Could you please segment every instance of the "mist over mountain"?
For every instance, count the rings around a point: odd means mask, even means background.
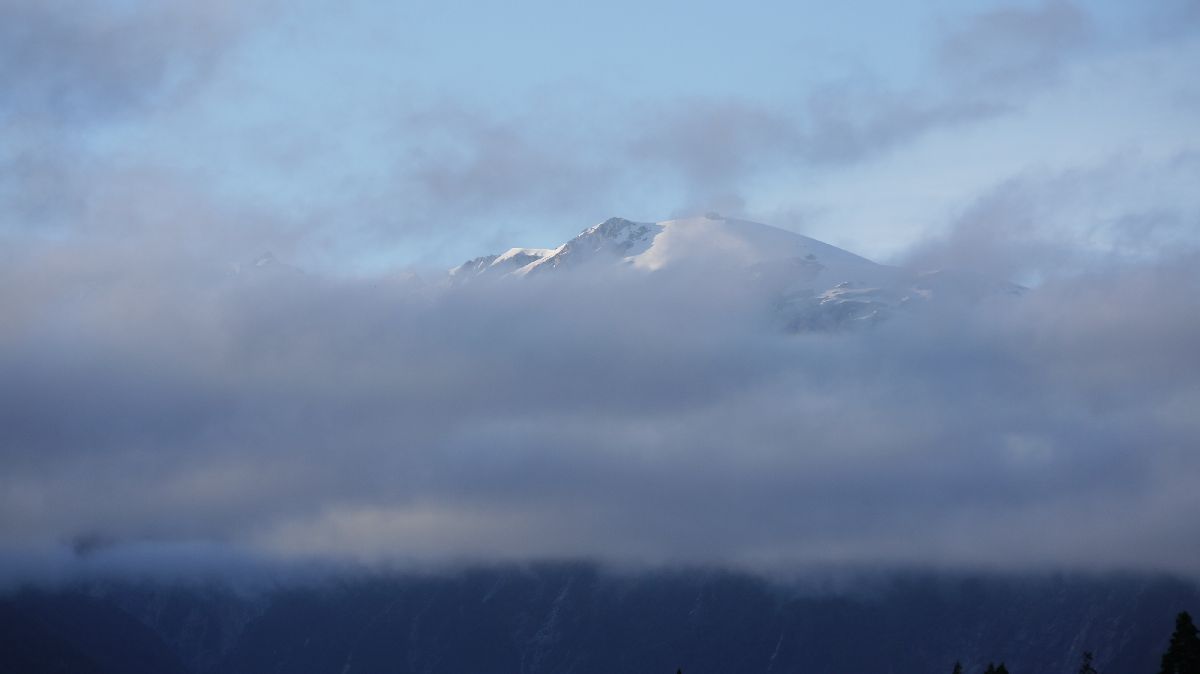
[[[234,270],[183,265],[167,275],[153,264],[88,278],[85,300],[78,295],[87,267],[44,273],[52,258],[4,269],[9,319],[0,330],[5,470],[2,575],[11,581],[129,570],[186,576],[212,569],[317,563],[385,565],[577,558],[636,565],[681,562],[763,568],[832,564],[1011,570],[1064,569],[1195,572],[1199,540],[1183,513],[1194,512],[1196,376],[1187,364],[1200,337],[1196,265],[1189,255],[1025,288],[953,269],[930,273],[882,265],[805,237],[763,225],[713,216],[656,223],[606,220],[557,248],[509,253],[461,265],[446,276],[342,279],[299,270],[268,256]]]
[[[963,0],[955,3],[657,1],[453,3],[173,0],[0,0],[0,672],[675,672],[952,672],[1079,672],[1087,650],[1101,674],[1152,672],[1176,613],[1195,606],[1200,578],[1200,85],[1200,14],[1195,1]]]
[[[451,283],[458,285],[488,279],[536,277],[555,272],[620,273],[699,276],[707,283],[746,286],[765,307],[769,307],[782,328],[794,331],[848,328],[881,320],[907,304],[925,304],[936,296],[938,302],[983,302],[1004,294],[1018,296],[1026,289],[999,279],[989,279],[965,269],[916,270],[882,265],[808,237],[769,226],[710,213],[704,216],[653,223],[640,223],[615,217],[588,228],[556,249],[514,248],[500,254],[474,258],[450,270]]]

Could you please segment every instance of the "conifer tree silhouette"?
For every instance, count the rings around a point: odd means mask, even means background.
[[[1081,666],[1077,674],[1098,674],[1097,670],[1093,667],[1093,653],[1090,651],[1085,651],[1082,656]]]
[[[1175,629],[1166,652],[1162,655],[1160,674],[1200,674],[1200,639],[1197,635],[1197,629],[1189,613],[1185,611],[1178,614],[1176,618]]]

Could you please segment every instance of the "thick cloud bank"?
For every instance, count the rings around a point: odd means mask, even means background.
[[[0,581],[118,569],[187,575],[344,564],[430,566],[479,561],[584,558],[629,565],[680,563],[798,568],[813,565],[1164,570],[1200,574],[1200,212],[1195,57],[1200,50],[1194,1],[1123,11],[1056,0],[923,11],[877,2],[870,21],[839,22],[781,2],[681,29],[677,15],[602,3],[597,17],[536,7],[488,9],[378,3],[198,2],[0,0]],[[985,278],[1035,287],[1021,298],[923,303],[866,329],[789,334],[772,313],[773,297],[738,270],[590,271],[452,287],[377,270],[550,243],[610,214],[645,219],[717,209],[804,230],[864,254],[901,255],[916,269],[962,267]],[[267,248],[308,271],[250,260]]]
[[[1023,297],[921,307],[862,331],[788,335],[771,322],[768,300],[733,276],[708,273],[649,274],[581,272],[449,289],[405,279],[333,280],[271,264],[234,271],[131,266],[103,273],[50,247],[12,260],[0,272],[0,462],[0,546],[9,576],[51,563],[54,569],[139,563],[181,571],[239,560],[401,564],[579,557],[631,564],[669,562],[748,565],[847,564],[1019,569],[1054,568],[1198,571],[1200,395],[1200,258],[1188,252],[1130,266],[1109,266],[1044,285]]]

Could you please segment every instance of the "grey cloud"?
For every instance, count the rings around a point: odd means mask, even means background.
[[[414,190],[412,194],[443,215],[450,213],[475,215],[501,208],[510,213],[529,211],[541,214],[569,212],[606,195],[616,177],[616,167],[602,160],[588,161],[591,148],[573,138],[568,125],[548,114],[533,114],[521,120],[502,121],[460,105],[444,104],[409,115],[401,133],[418,139],[400,168],[403,181]]]
[[[791,118],[776,111],[734,100],[725,101],[699,99],[673,102],[658,109],[633,126],[639,129],[629,140],[628,151],[633,163],[667,167],[680,173],[692,199],[710,198],[735,187],[742,177],[777,161],[779,153],[786,153],[800,142],[799,132]]]
[[[782,167],[828,167],[868,160],[932,131],[983,120],[1006,110],[998,104],[933,96],[917,91],[895,92],[865,80],[858,82],[848,81],[821,87],[809,93],[797,110],[783,110],[739,101],[702,99],[671,102],[632,126],[638,129],[627,144],[631,163],[667,169],[679,175],[685,189],[688,211],[714,209],[738,212],[744,204],[739,194],[749,180]]]
[[[1156,3],[1149,9],[1147,22],[1150,34],[1154,39],[1187,37],[1200,31],[1200,3],[1195,0],[1169,0],[1160,3]]]
[[[215,198],[190,176],[165,167],[144,164],[114,165],[95,158],[77,157],[67,151],[28,155],[9,167],[0,166],[0,178],[11,178],[0,184],[0,238],[14,268],[28,272],[41,265],[46,276],[62,273],[93,278],[100,289],[123,278],[154,271],[190,281],[210,273],[213,267],[224,267],[270,248],[285,254],[297,247],[308,230],[269,212]],[[37,288],[30,288],[29,302],[37,295]]]
[[[968,206],[941,236],[930,237],[906,253],[905,262],[919,268],[967,267],[992,276],[1029,281],[1077,274],[1095,267],[1153,258],[1164,250],[1189,250],[1199,245],[1200,199],[1177,198],[1164,204],[1160,194],[1200,179],[1200,165],[1196,153],[1184,151],[1160,160],[1123,153],[1091,166],[1055,172],[1030,171],[997,185]]]
[[[659,193],[678,193],[677,213],[693,213],[708,210],[742,213],[747,182],[779,169],[834,167],[873,159],[930,133],[992,119],[1019,108],[1037,76],[1045,76],[1064,62],[1088,36],[1088,16],[1069,4],[1052,2],[1036,10],[1006,9],[985,13],[947,31],[938,55],[947,66],[918,87],[896,88],[864,74],[827,83],[797,94],[793,107],[731,98],[697,96],[671,100],[633,100],[620,105],[598,102],[606,122],[597,129],[580,130],[576,116],[550,105],[504,121],[460,104],[442,104],[409,116],[397,133],[418,139],[398,174],[410,202],[426,203],[430,211],[467,215],[503,209],[516,214],[554,215],[593,210],[619,193],[623,207],[652,185]]]
[[[1037,7],[1002,7],[976,15],[954,27],[947,33],[938,49],[939,62],[945,73],[959,88],[988,95],[1043,85],[1053,81],[1070,56],[1086,45],[1094,34],[1089,16],[1078,6],[1066,0],[1046,0]]]
[[[647,201],[660,204],[674,198],[680,215],[712,210],[734,214],[745,210],[743,191],[749,181],[782,168],[829,167],[867,160],[930,132],[990,118],[1007,110],[1003,105],[927,94],[919,91],[892,91],[875,83],[845,81],[809,92],[798,109],[783,109],[737,99],[693,98],[664,101],[645,101],[612,110],[598,129],[578,129],[575,116],[551,109],[504,121],[465,105],[444,103],[408,116],[397,128],[401,145],[412,140],[396,170],[396,182],[386,201],[411,216],[436,221],[473,218],[497,212],[515,216],[548,217],[583,212],[606,214],[614,201],[624,208]]]
[[[980,121],[1007,112],[1007,107],[999,104],[930,96],[922,92],[892,92],[878,87],[843,85],[826,87],[812,94],[808,102],[809,122],[802,154],[814,162],[833,163],[855,161],[865,159],[934,130]]]
[[[930,133],[992,119],[1019,109],[1030,94],[1055,81],[1063,68],[1093,39],[1091,19],[1084,11],[1069,2],[1054,0],[1032,9],[1009,7],[983,12],[945,30],[935,55],[941,69],[921,86],[902,89],[890,87],[866,75],[828,83],[806,93],[794,109],[738,101],[701,99],[669,102],[632,126],[639,129],[630,142],[630,154],[636,161],[650,161],[678,172],[685,185],[690,209],[705,207],[714,200],[740,206],[742,184],[760,173],[781,167],[827,167],[869,160]]]
[[[688,272],[645,279],[633,274],[564,276],[420,293],[397,281],[335,281],[315,275],[231,275],[198,284],[135,268],[122,283],[14,270],[5,270],[3,304],[36,287],[45,299],[0,327],[0,449],[6,469],[0,481],[0,527],[6,559],[26,560],[81,540],[112,541],[70,564],[85,568],[195,545],[224,552],[210,556],[292,564],[314,560],[378,564],[581,557],[628,563],[703,562],[756,566],[829,563],[1005,568],[1126,568],[1196,573],[1195,497],[1197,377],[1186,367],[1200,338],[1198,258],[1184,252],[1051,281],[1026,297],[901,316],[867,331],[827,335],[783,335],[769,329],[765,299],[734,279]]]
[[[137,2],[119,8],[101,3],[50,3],[31,0],[4,0],[0,5],[0,82],[6,94],[0,105],[0,114],[37,122],[90,123],[144,107],[181,92],[204,77],[233,37],[247,6],[224,2],[158,4]]]
[[[77,235],[111,243],[137,229],[159,230],[161,240],[189,230],[177,225],[205,220],[195,212],[221,210],[197,188],[194,176],[181,176],[176,168],[140,163],[130,153],[97,152],[92,143],[96,129],[110,122],[149,123],[155,116],[187,103],[212,79],[222,58],[256,21],[262,20],[272,2],[141,2],[101,3],[0,0],[0,147],[0,236],[22,245],[28,240],[53,240]]]
[[[1073,20],[1087,33],[1088,18],[1077,9],[1060,3],[1029,10],[1008,9],[983,14],[952,29],[943,52],[947,55],[959,43],[992,45],[980,53],[952,59],[956,75],[943,71],[912,87],[898,88],[865,76],[837,81],[797,95],[793,107],[729,98],[698,97],[676,100],[623,100],[619,93],[606,97],[585,91],[583,114],[568,103],[540,98],[525,109],[501,114],[482,106],[455,100],[433,105],[398,103],[387,113],[399,119],[388,128],[397,159],[385,177],[364,173],[359,180],[340,179],[316,220],[354,219],[355,236],[332,237],[325,229],[313,236],[337,247],[352,239],[366,247],[415,235],[453,237],[500,227],[496,220],[547,223],[551,218],[602,217],[617,209],[650,215],[715,210],[736,214],[746,211],[746,189],[761,176],[796,169],[824,169],[870,160],[931,133],[984,121],[1018,108],[1026,91],[1019,87],[982,88],[976,84],[1026,69],[1044,72],[1053,69],[1028,65],[1048,58],[1060,64],[1077,49]],[[160,61],[182,58],[165,52]],[[1056,51],[1055,40],[1061,37],[1065,47]],[[354,211],[349,219],[336,211]]]
[[[182,573],[316,560],[389,564],[574,557],[636,563],[684,561],[758,566],[831,562],[961,567],[1151,569],[1196,574],[1197,377],[1188,366],[1200,337],[1195,212],[1190,204],[1155,204],[1150,186],[1163,179],[1195,183],[1196,157],[1186,154],[1158,163],[1120,159],[1084,172],[1018,178],[980,199],[947,235],[917,249],[910,258],[924,267],[960,263],[1000,277],[1037,273],[1047,281],[1020,301],[948,306],[845,335],[783,335],[771,330],[764,298],[736,279],[701,274],[577,276],[445,291],[382,277],[353,281],[224,265],[269,247],[285,255],[303,235],[260,213],[226,204],[162,167],[117,167],[26,143],[26,152],[1,167],[6,211],[53,230],[8,238],[0,253],[0,575],[19,578],[45,561],[66,575],[88,569],[180,569]],[[738,205],[744,178],[793,161],[825,166],[860,160],[933,130],[999,113],[976,98],[895,92],[866,82],[820,90],[795,115],[739,102],[706,100],[625,113],[634,122],[583,140],[552,118],[499,121],[463,110],[438,109],[403,121],[422,140],[398,171],[399,192],[422,217],[471,218],[495,212],[558,212],[601,203],[669,169],[694,201]],[[1,11],[54,24],[76,51],[12,53],[50,73],[40,82],[4,70],[24,91],[19,114],[68,123],[77,105],[128,114],[173,91],[173,43],[133,41],[87,63],[100,38],[65,12],[9,2]],[[1064,225],[1097,202],[1106,208],[1082,242]],[[185,59],[207,64],[213,40],[178,36]],[[58,98],[56,90],[93,77],[112,86]],[[1002,60],[978,66],[1006,79],[1027,67]],[[122,36],[142,34],[118,21]]]

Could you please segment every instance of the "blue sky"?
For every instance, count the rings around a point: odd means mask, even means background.
[[[58,98],[49,86],[16,88],[31,100],[11,112],[23,126],[38,128],[57,115],[62,124],[47,130],[64,161],[90,162],[103,172],[149,171],[181,184],[218,207],[255,210],[278,222],[281,233],[249,238],[307,266],[362,275],[406,265],[448,266],[466,257],[514,245],[554,245],[591,223],[613,215],[652,220],[713,209],[793,229],[882,260],[902,261],[921,239],[950,229],[977,199],[1014,178],[1098,169],[1114,161],[1154,164],[1196,149],[1199,97],[1193,71],[1200,58],[1195,3],[1035,2],[660,3],[609,2],[422,3],[179,3],[150,12],[139,2],[48,4],[7,2],[13,23],[44,21],[72,44],[37,53],[10,39],[10,78],[52,69],[123,92],[123,100],[98,89]],[[19,153],[32,134],[20,128],[3,139]],[[1195,214],[1196,200],[1184,192],[1171,197]],[[1086,213],[1072,213],[1081,229],[1089,226]]]

